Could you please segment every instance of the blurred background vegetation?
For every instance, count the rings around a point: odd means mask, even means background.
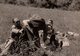
[[[43,8],[53,8],[51,9],[56,8],[66,10],[80,10],[80,0],[0,0],[0,3],[9,4],[19,5],[26,6],[38,7]]]
[[[53,8],[51,9],[56,8],[57,8],[65,10],[80,10],[80,0],[0,0],[0,3],[9,4],[19,5],[26,6],[38,7],[43,8]]]

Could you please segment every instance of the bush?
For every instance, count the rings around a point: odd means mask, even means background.
[[[46,8],[60,8],[66,10],[80,10],[80,1],[78,0],[0,0],[0,3],[5,3],[17,5],[28,6],[36,7],[40,7],[43,8],[41,7]]]

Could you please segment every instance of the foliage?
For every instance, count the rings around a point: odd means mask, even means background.
[[[5,3],[17,5],[28,6],[36,7],[47,8],[58,8],[66,10],[80,10],[80,1],[78,0],[0,0],[0,3]]]

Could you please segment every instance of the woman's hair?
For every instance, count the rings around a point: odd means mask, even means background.
[[[16,18],[12,19],[12,21],[13,23],[18,22],[19,22],[21,21],[17,18]]]

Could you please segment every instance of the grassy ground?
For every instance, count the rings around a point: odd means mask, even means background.
[[[78,11],[73,12],[69,11],[65,11],[54,9],[55,10],[50,9],[46,9],[42,8],[43,9],[38,8],[26,7],[23,6],[9,5],[0,4],[0,43],[3,43],[10,35],[10,28],[12,24],[11,20],[16,17],[22,20],[25,19],[29,19],[30,15],[37,14],[44,18],[45,20],[52,19],[54,22],[54,28],[57,30],[64,32],[69,31],[73,31],[79,33],[80,33],[80,18],[79,20],[80,16],[80,12]],[[64,47],[62,51],[60,52],[56,52],[55,51],[54,56],[80,56],[80,42],[79,44],[80,38],[79,37],[71,40],[70,41],[70,46],[68,47]]]

